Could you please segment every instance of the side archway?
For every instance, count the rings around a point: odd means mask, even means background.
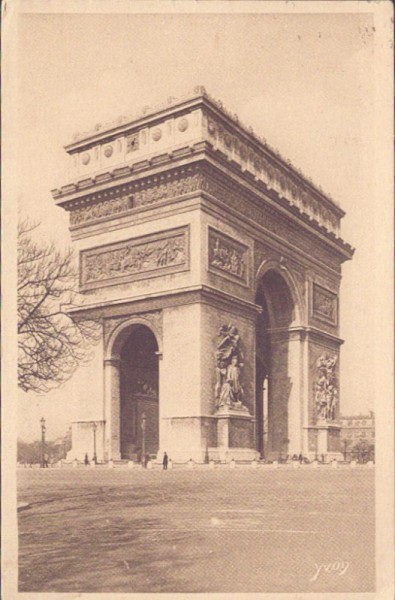
[[[126,320],[119,324],[110,335],[105,350],[105,401],[107,457],[114,459],[127,459],[140,460],[143,454],[156,455],[159,445],[159,358],[161,354],[161,348],[158,342],[159,336],[147,319],[137,317]],[[142,428],[144,418],[144,434]]]
[[[302,409],[301,368],[302,353],[301,346],[300,327],[303,316],[303,308],[297,286],[290,273],[280,262],[268,261],[261,265],[257,276],[255,301],[262,309],[257,321],[256,330],[256,432],[257,450],[267,459],[285,459],[287,455],[298,454],[302,451],[302,432],[301,413]]]
[[[262,281],[267,273],[276,273],[283,280],[287,287],[287,291],[291,298],[293,309],[292,322],[292,326],[295,327],[301,326],[305,322],[306,314],[304,302],[297,284],[296,279],[291,270],[287,267],[285,261],[279,260],[264,260],[257,271],[255,281],[255,295],[257,295],[262,285]]]
[[[105,360],[115,359],[119,358],[121,348],[134,329],[139,326],[146,326],[152,333],[155,337],[158,347],[158,353],[162,354],[162,338],[161,333],[154,323],[148,318],[139,315],[124,320],[117,324],[111,332],[108,338],[105,348]]]

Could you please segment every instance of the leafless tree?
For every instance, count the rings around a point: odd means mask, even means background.
[[[36,242],[32,232],[39,226],[28,219],[19,222],[18,231],[18,384],[22,390],[40,393],[46,392],[69,379],[79,364],[90,359],[93,344],[100,339],[100,328],[97,322],[76,317],[67,310],[67,306],[78,304],[77,275],[77,268],[72,250],[60,251],[56,249],[53,243]]]

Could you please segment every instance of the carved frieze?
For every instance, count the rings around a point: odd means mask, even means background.
[[[336,294],[314,283],[312,285],[312,313],[313,317],[337,326],[338,317],[337,313],[338,307],[338,298]]]
[[[266,205],[263,201],[259,206],[247,198],[242,188],[235,185],[230,186],[226,186],[219,182],[211,176],[205,176],[202,181],[202,190],[216,198],[239,213],[242,212],[250,218],[254,222],[265,227],[270,231],[291,243],[296,247],[320,260],[323,264],[331,266],[334,269],[339,269],[339,262],[328,253],[320,249],[318,245],[307,237],[304,233],[300,232],[298,226]]]
[[[181,170],[135,181],[110,191],[108,200],[102,200],[97,196],[94,203],[71,207],[71,223],[72,227],[93,223],[101,219],[124,215],[129,211],[167,201],[181,196],[188,193],[202,191],[216,198],[227,206],[240,213],[247,215],[254,222],[265,227],[276,235],[286,240],[323,263],[339,270],[339,261],[328,252],[321,248],[295,224],[264,202],[257,203],[242,187],[233,182],[231,186],[225,184],[207,169],[201,169],[198,165]]]
[[[121,191],[119,192],[120,196],[101,201],[82,207],[72,209],[70,216],[70,225],[74,226],[97,221],[103,218],[124,213],[131,209],[150,205],[168,199],[177,197],[200,189],[202,178],[200,174],[195,172],[191,174],[175,176],[170,179],[157,177],[154,181],[146,180],[135,182],[129,186],[127,194]]]
[[[99,219],[121,213],[130,210],[133,206],[133,196],[129,195],[130,196],[124,196],[117,198],[111,198],[107,200],[95,203],[95,204],[73,210],[70,215],[70,223],[72,226],[81,224],[90,221],[95,221]]]
[[[82,290],[159,275],[173,273],[189,269],[189,254],[188,229],[186,227],[153,235],[140,237],[106,246],[82,251],[80,255],[80,282]]]
[[[208,257],[209,269],[215,272],[219,271],[223,274],[233,277],[245,284],[248,284],[248,247],[228,236],[217,231],[209,226],[208,234]]]
[[[152,184],[148,187],[140,187],[136,186],[133,197],[134,197],[134,205],[136,207],[154,203],[168,198],[172,198],[198,190],[201,185],[201,177],[197,172],[195,174],[157,184]]]

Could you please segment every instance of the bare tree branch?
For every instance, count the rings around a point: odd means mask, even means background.
[[[18,232],[18,378],[19,385],[24,391],[45,392],[69,379],[79,364],[86,362],[91,358],[92,344],[97,343],[101,336],[100,324],[95,321],[76,318],[65,310],[65,304],[78,304],[78,280],[75,258],[72,250],[58,251],[53,244],[38,243],[34,241],[31,234],[39,225],[26,219],[19,223]]]

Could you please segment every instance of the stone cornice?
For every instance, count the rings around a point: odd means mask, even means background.
[[[354,251],[351,246],[321,224],[306,214],[297,205],[292,205],[282,196],[262,182],[255,179],[252,175],[242,171],[240,165],[230,162],[224,158],[208,144],[198,144],[197,152],[192,156],[189,152],[189,161],[181,165],[173,164],[169,170],[169,164],[173,163],[174,156],[168,155],[166,164],[162,163],[153,171],[151,161],[135,174],[130,166],[127,170],[127,175],[124,168],[118,182],[115,178],[111,178],[104,182],[98,182],[92,177],[89,188],[78,189],[73,183],[57,191],[54,195],[57,199],[57,203],[66,209],[72,211],[80,207],[94,202],[98,203],[114,199],[118,196],[123,195],[123,200],[127,201],[126,195],[140,189],[144,189],[161,184],[166,185],[169,181],[179,177],[192,176],[198,173],[198,164],[211,165],[214,169],[215,177],[222,179],[223,188],[229,187],[229,175],[238,187],[238,194],[249,201],[258,195],[260,202],[265,203],[265,210],[271,210],[273,215],[281,218],[281,212],[285,220],[290,218],[310,231],[313,229],[315,234],[342,254],[346,260],[351,258]],[[123,212],[137,211],[138,207],[125,206]],[[197,184],[195,190],[201,189]]]
[[[296,184],[309,190],[320,202],[324,202],[330,209],[336,213],[339,218],[343,217],[345,213],[333,199],[329,195],[325,193],[300,171],[291,165],[290,161],[285,160],[281,155],[264,140],[255,135],[251,128],[247,128],[234,120],[234,118],[224,111],[223,108],[219,108],[217,103],[208,102],[206,98],[206,105],[211,113],[216,115],[222,122],[227,124],[230,128],[234,129],[241,138],[245,139],[246,143],[251,144],[256,152],[260,152],[269,161],[275,166],[283,170],[287,177],[291,178]]]
[[[128,134],[144,127],[154,125],[166,118],[166,117],[184,113],[200,105],[204,96],[200,92],[178,99],[171,98],[171,102],[155,107],[144,107],[140,114],[129,118],[125,117],[119,117],[118,121],[105,124],[97,124],[92,131],[74,135],[74,141],[64,146],[65,150],[70,153],[84,149],[97,143],[103,143],[122,135]]]
[[[275,337],[291,337],[315,341],[329,341],[334,344],[339,345],[343,345],[344,340],[335,335],[311,326],[291,326],[289,327],[285,327],[269,328],[267,331],[270,336]]]
[[[313,327],[307,327],[306,330],[308,336],[311,340],[320,341],[329,341],[337,345],[342,345],[345,341],[339,337],[335,335],[320,329]]]
[[[207,303],[211,305],[216,305],[221,308],[233,312],[237,310],[242,312],[244,317],[254,319],[262,311],[261,307],[253,303],[234,296],[210,286],[201,285],[180,289],[170,290],[138,297],[119,300],[110,300],[103,302],[98,302],[68,309],[68,313],[78,316],[86,316],[93,319],[97,319],[121,316],[125,315],[125,317],[142,312],[158,310],[179,305],[198,303]]]
[[[255,134],[251,127],[247,127],[240,122],[237,115],[233,115],[225,109],[222,103],[213,99],[202,86],[197,86],[192,94],[179,99],[169,98],[167,104],[163,104],[157,107],[144,107],[141,114],[132,118],[120,117],[117,121],[104,125],[98,124],[93,131],[78,136],[72,143],[65,146],[66,151],[70,153],[76,152],[98,143],[107,143],[122,135],[126,135],[145,127],[155,125],[170,116],[175,117],[200,107],[210,114],[219,119],[235,132],[240,139],[253,146],[256,152],[261,152],[268,160],[281,169],[297,184],[305,187],[322,202],[326,204],[341,218],[345,213],[330,196],[326,194],[299,170],[281,156],[279,152],[268,144],[266,140]]]
[[[238,173],[243,179],[275,195],[276,202],[303,219],[315,223],[336,240],[339,236],[340,220],[345,214],[333,200],[304,176],[251,130],[241,125],[237,117],[228,113],[219,102],[214,101],[204,90],[198,87],[192,97],[182,99],[127,123],[119,123],[91,133],[79,141],[67,146],[67,150],[74,158],[75,178],[59,190],[53,190],[53,195],[58,204],[66,207],[64,200],[87,195],[95,188],[138,177],[145,173],[196,159],[197,153],[212,154],[217,162],[226,163],[227,169]]]
[[[125,185],[133,182],[143,177],[154,177],[164,172],[167,172],[169,168],[174,169],[190,163],[202,158],[196,154],[206,148],[206,142],[200,142],[180,149],[176,152],[168,152],[136,162],[132,162],[122,166],[114,166],[114,168],[99,173],[95,173],[81,179],[75,178],[75,180],[63,186],[59,189],[53,189],[51,193],[57,204],[67,209],[69,202],[85,198],[89,198],[100,192],[104,193],[110,188],[116,185]]]
[[[71,211],[77,207],[112,198],[119,196],[118,195],[130,193],[137,189],[143,189],[159,183],[164,183],[177,178],[197,172],[198,167],[196,158],[186,164],[177,165],[177,164],[166,165],[166,169],[157,169],[153,170],[149,167],[136,173],[129,169],[127,174],[123,173],[122,177],[109,179],[105,182],[92,183],[91,189],[82,191],[74,187],[66,186],[69,190],[57,190],[61,193],[57,196],[57,204],[66,210]]]
[[[341,252],[346,260],[351,259],[355,250],[347,243],[334,233],[329,231],[322,225],[302,212],[297,206],[290,206],[286,199],[282,197],[274,190],[269,188],[262,182],[258,182],[251,177],[249,181],[244,178],[241,180],[239,170],[232,169],[232,173],[234,177],[234,181],[238,187],[237,193],[248,201],[252,201],[258,197],[260,202],[264,203],[265,209],[270,211],[273,216],[287,220],[291,217],[293,221],[299,225],[303,225],[306,230],[317,235],[325,242],[330,244],[333,249]],[[222,162],[221,166],[226,168],[226,172],[222,169],[218,170],[219,164],[214,160],[210,160],[210,164],[215,168],[217,177],[222,180],[222,185],[229,187],[229,173],[230,167],[229,163]],[[259,209],[259,204],[255,200],[255,204]]]
[[[313,255],[300,248],[291,240],[282,238],[271,230],[269,226],[262,225],[250,217],[244,216],[242,220],[239,215],[228,206],[225,207],[222,202],[203,193],[202,210],[207,213],[217,218],[226,216],[227,220],[235,226],[241,228],[254,239],[256,244],[261,243],[260,235],[265,234],[265,244],[290,260],[294,259],[297,255],[307,269],[310,264],[315,268],[323,269],[325,274],[330,273],[331,277],[340,278],[340,273],[334,267],[322,262],[317,255],[317,252]]]

